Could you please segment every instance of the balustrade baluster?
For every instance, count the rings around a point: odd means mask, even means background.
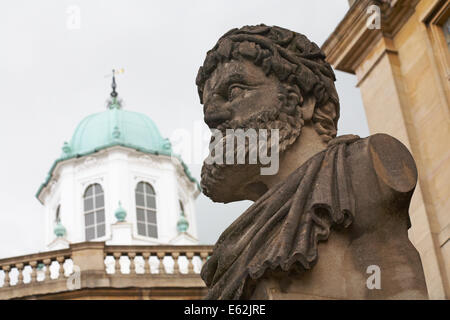
[[[194,254],[193,252],[188,252],[187,251],[186,256],[188,260],[188,272],[186,273],[191,274],[195,273],[194,270],[193,260]]]
[[[165,252],[157,252],[157,256],[159,261],[158,270],[159,274],[164,274],[166,273],[165,268],[163,261],[163,260],[165,256]]]
[[[5,274],[3,287],[7,287],[10,286],[10,275],[9,277],[10,266],[3,266],[2,269],[3,270]]]
[[[171,255],[173,259],[174,263],[173,272],[173,274],[178,274],[180,273],[178,259],[180,254],[178,253],[180,252],[172,252]]]
[[[23,263],[19,263],[14,266],[17,268],[18,272],[17,282],[16,285],[24,284],[23,283],[23,278],[24,280],[23,273],[24,265]]]
[[[45,259],[44,258],[43,263],[45,267],[45,277],[44,281],[52,279],[51,278],[51,274],[50,267],[52,260],[50,259]]]
[[[31,261],[29,264],[31,268],[30,279],[30,283],[33,283],[37,281],[37,273],[36,269],[37,265],[37,261]]]
[[[136,268],[135,263],[135,259],[136,253],[132,252],[129,252],[128,255],[130,262],[130,275],[136,273],[135,270]]]
[[[65,259],[63,256],[60,256],[56,258],[57,261],[59,265],[59,269],[57,278],[56,279],[60,278],[64,278],[65,277],[64,272],[64,266],[63,266]]]
[[[145,252],[141,254],[144,260],[144,274],[149,274],[151,273],[150,266],[149,262],[150,254],[149,252]]]
[[[116,253],[113,253],[113,255],[115,262],[115,274],[120,274],[121,272],[120,258],[122,254],[118,252],[114,252]]]
[[[207,253],[209,252],[201,252],[200,255],[200,257],[202,261],[202,268],[203,266],[206,262],[209,254]]]

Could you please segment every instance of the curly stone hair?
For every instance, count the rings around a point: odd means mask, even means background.
[[[270,27],[262,24],[257,26],[245,26],[239,29],[235,28],[229,31],[220,38],[215,46],[208,52],[203,65],[199,70],[196,80],[201,103],[203,104],[203,91],[205,83],[219,63],[242,57],[252,60],[255,65],[260,66],[266,75],[273,74],[284,84],[300,94],[299,101],[304,102],[303,98],[314,97],[315,101],[314,112],[312,116],[312,121],[316,130],[325,142],[335,137],[337,132],[337,124],[339,117],[339,99],[334,85],[335,75],[330,65],[325,60],[325,55],[315,43],[308,40],[306,36],[277,26]]]

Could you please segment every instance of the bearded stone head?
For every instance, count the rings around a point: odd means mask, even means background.
[[[335,78],[332,68],[325,60],[325,56],[318,46],[303,35],[283,28],[258,25],[233,29],[222,36],[212,50],[208,51],[204,64],[199,70],[196,81],[201,102],[204,107],[204,120],[210,129],[220,130],[223,134],[223,141],[217,141],[213,143],[224,143],[226,139],[226,129],[279,129],[279,153],[280,157],[298,140],[304,127],[312,127],[322,141],[327,142],[336,136],[339,113],[339,100],[334,84]],[[204,193],[216,202],[228,202],[247,199],[256,200],[267,190],[267,186],[261,182],[259,169],[263,164],[221,164],[205,162],[202,169],[201,184]]]

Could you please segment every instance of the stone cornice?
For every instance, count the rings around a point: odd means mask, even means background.
[[[342,20],[321,47],[327,57],[327,61],[332,64],[335,69],[354,74],[357,67],[375,44],[383,37],[392,38],[404,24],[414,11],[414,8],[420,0],[393,0],[389,1],[375,0],[361,0],[354,3]],[[381,11],[381,29],[369,29],[366,25],[367,21],[370,16],[367,12],[367,8],[372,5],[376,5],[380,7]]]
[[[173,163],[178,163],[183,173],[180,175],[187,179],[186,185],[192,184],[194,189],[198,189],[194,193],[198,195],[201,189],[199,182],[192,176],[188,168],[179,155],[175,154],[158,152],[151,150],[146,150],[129,145],[124,145],[116,142],[115,144],[107,145],[100,147],[94,151],[83,154],[79,154],[58,158],[53,164],[44,182],[39,188],[35,196],[43,204],[45,195],[48,194],[51,181],[55,181],[58,177],[57,172],[60,166],[67,163],[76,163],[85,160],[88,156],[92,158],[104,154],[107,150],[115,149],[134,150],[136,154],[142,154],[152,156],[162,157],[166,159],[178,159]]]

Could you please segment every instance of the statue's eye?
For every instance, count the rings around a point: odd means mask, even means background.
[[[232,101],[243,93],[244,89],[241,86],[233,85],[229,87],[228,94],[228,100],[231,101]]]

